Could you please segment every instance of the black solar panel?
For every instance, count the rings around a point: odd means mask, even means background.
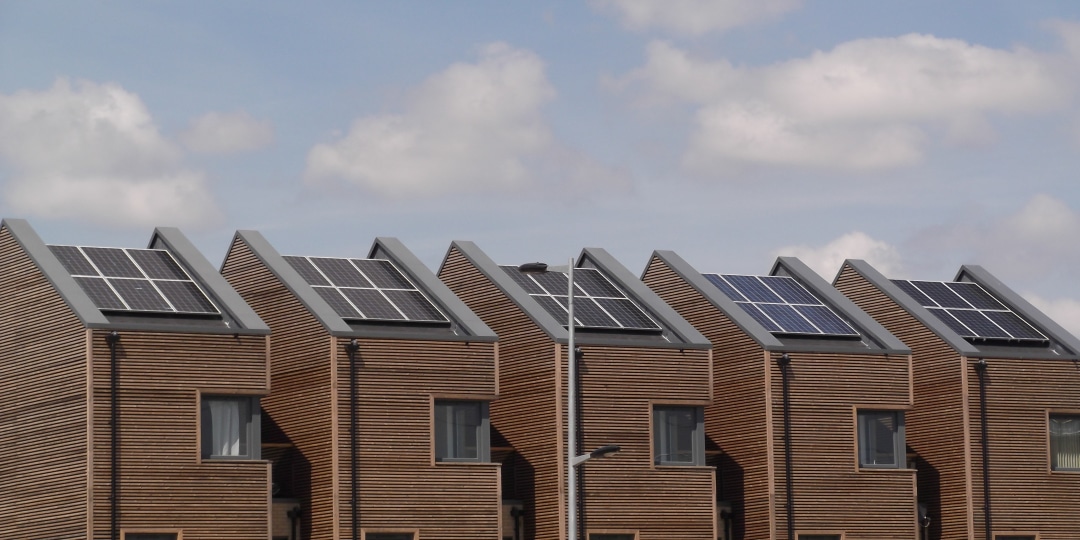
[[[414,289],[413,285],[388,261],[384,260],[371,260],[353,259],[352,261],[361,271],[377,288],[388,289]]]
[[[978,339],[1045,343],[1049,342],[1048,338],[1024,320],[977,283],[891,280],[897,286],[962,337],[974,340]]]
[[[779,334],[814,335],[851,337],[860,335],[855,329],[795,279],[785,276],[758,276],[703,274],[706,279],[739,305],[768,331]]]
[[[330,286],[331,284],[307,258],[291,256],[285,256],[284,258],[296,272],[301,275],[309,285],[318,286]]]
[[[592,268],[574,268],[574,309],[575,327],[599,329],[649,331],[660,331],[661,327],[599,271]],[[569,278],[567,273],[552,271],[523,273],[515,266],[502,266],[503,270],[519,284],[558,321],[565,324],[568,317],[567,310]],[[537,281],[543,288],[535,285]]]
[[[168,251],[164,250],[63,246],[48,246],[100,310],[202,315],[219,313],[217,308]]]
[[[389,261],[378,259],[354,259],[315,257],[285,256],[285,260],[327,301],[339,316],[346,319],[382,321],[434,322],[445,323],[449,322],[445,315]]]

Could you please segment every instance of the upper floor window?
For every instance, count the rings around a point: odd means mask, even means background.
[[[203,459],[260,459],[260,415],[259,398],[250,396],[235,396],[203,395],[201,402],[201,454]]]
[[[1049,422],[1051,470],[1080,470],[1080,415],[1050,414]]]
[[[905,468],[906,447],[904,427],[904,415],[903,411],[860,410],[858,414],[858,433],[859,463],[860,467],[873,468]]]
[[[658,465],[704,465],[704,445],[703,408],[696,406],[663,406],[657,405],[653,410],[654,463]]]
[[[488,402],[479,401],[448,400],[436,400],[435,405],[435,461],[451,461],[484,462],[490,461],[489,422]]]

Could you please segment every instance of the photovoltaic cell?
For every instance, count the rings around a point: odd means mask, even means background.
[[[142,270],[146,276],[152,279],[173,280],[187,280],[188,276],[179,266],[168,252],[156,250],[128,250],[128,253],[131,257]]]
[[[761,276],[702,274],[705,278],[735,302],[770,332],[779,334],[816,335],[843,337],[856,337],[860,334],[849,324],[799,282],[789,276]]]
[[[127,255],[123,249],[117,248],[84,247],[83,251],[86,255],[94,264],[104,277],[116,277],[139,278],[145,277]]]
[[[309,285],[318,286],[330,286],[330,283],[309,260],[303,257],[285,256],[284,258],[297,273],[301,275]]]
[[[977,283],[891,280],[921,305],[961,336],[970,339],[1017,341],[1046,343],[1050,340]]]
[[[574,268],[574,305],[575,327],[599,329],[645,331],[660,331],[661,327],[596,268]],[[558,271],[532,272],[526,274],[513,265],[500,267],[528,292],[547,311],[563,324],[568,316],[566,309],[568,302],[567,290],[569,283],[568,274]]]
[[[88,247],[72,246],[48,246],[99,309],[111,311],[125,311],[159,313],[176,313],[197,315],[218,314],[218,310],[202,290],[178,263],[171,253],[165,250]]]
[[[368,319],[393,320],[403,320],[407,318],[378,290],[373,289],[341,288],[340,292],[353,303],[362,315]]]
[[[358,267],[361,271],[377,288],[384,289],[414,289],[413,285],[388,261],[384,260],[372,260],[352,259],[353,264]]]
[[[359,312],[342,294],[338,289],[326,287],[312,287],[334,310],[337,314],[343,318],[355,319],[362,318]]]
[[[416,290],[407,291],[403,290],[391,290],[387,289],[382,291],[411,321],[424,321],[443,322],[447,320],[435,307],[420,291]]]
[[[99,274],[90,262],[76,246],[49,246],[51,251],[60,261],[65,267],[71,275],[95,276]]]
[[[348,259],[330,258],[317,258],[313,257],[309,258],[330,281],[334,286],[339,287],[375,288],[352,264]]]

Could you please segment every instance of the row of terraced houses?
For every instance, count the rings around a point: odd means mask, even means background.
[[[434,273],[394,238],[376,238],[367,253],[341,253],[339,258],[280,253],[257,231],[238,231],[217,269],[175,228],[154,229],[146,249],[46,244],[25,220],[7,219],[0,226],[0,486],[0,538],[127,540],[551,540],[567,538],[567,410],[575,409],[576,446],[584,451],[618,444],[619,452],[578,466],[577,537],[586,540],[882,540],[886,539],[1073,540],[1080,538],[1080,342],[980,266],[962,266],[951,281],[892,280],[862,260],[848,260],[829,284],[796,258],[782,257],[757,276],[696,267],[671,251],[654,251],[638,275],[601,249],[585,248],[573,262],[574,362],[569,362],[569,272],[542,265],[500,265],[472,242],[454,241]]]

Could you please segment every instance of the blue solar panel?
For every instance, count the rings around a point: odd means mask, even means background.
[[[739,305],[768,331],[778,334],[807,335],[818,335],[836,337],[856,337],[860,334],[850,325],[795,279],[785,276],[759,276],[702,274],[706,279]]]
[[[445,323],[449,322],[442,312],[389,261],[380,259],[354,259],[319,257],[288,256],[283,257],[343,319],[423,323]]]
[[[1050,340],[977,283],[891,280],[895,284],[959,335],[972,340],[994,340],[1046,343]]]

